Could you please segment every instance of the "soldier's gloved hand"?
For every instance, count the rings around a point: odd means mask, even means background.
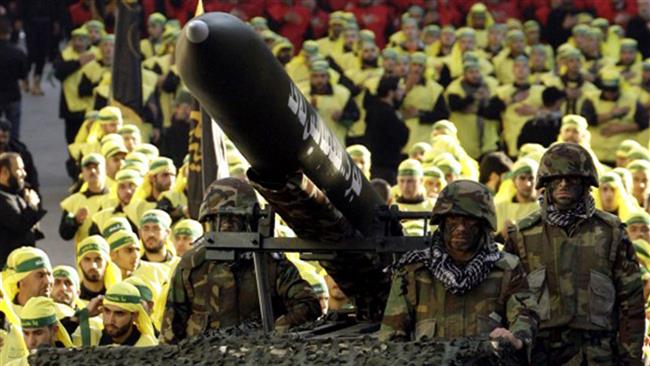
[[[517,350],[521,350],[523,347],[523,342],[518,338],[513,335],[508,329],[502,328],[496,328],[489,334],[490,338],[495,339],[502,338],[506,340],[511,343],[513,347]]]
[[[284,315],[283,315],[276,319],[274,326],[275,327],[275,331],[279,333],[283,333],[287,332],[290,326],[290,325],[287,319]]]

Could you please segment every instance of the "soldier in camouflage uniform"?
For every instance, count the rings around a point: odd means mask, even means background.
[[[496,227],[496,217],[492,194],[483,184],[467,180],[458,180],[447,186],[442,192],[433,209],[432,223],[440,225],[433,235],[433,245],[429,249],[407,253],[392,267],[394,277],[380,332],[380,339],[412,340],[427,337],[452,339],[467,336],[487,336],[507,339],[517,350],[530,351],[537,324],[536,305],[532,294],[528,290],[525,273],[516,256],[499,251],[492,235]]]
[[[161,331],[161,342],[174,343],[186,338],[203,334],[206,330],[230,326],[255,317],[259,318],[259,303],[253,263],[252,253],[242,253],[234,262],[212,261],[205,260],[206,250],[204,243],[201,238],[189,251],[185,253],[177,267],[171,281]],[[309,284],[301,278],[296,267],[279,254],[271,254],[267,256],[269,280],[276,328],[284,328],[298,325],[317,318],[321,313],[319,300]],[[254,225],[249,218],[242,214],[245,210],[253,207],[257,202],[256,194],[248,184],[236,178],[225,178],[212,183],[200,207],[199,221],[212,225],[214,231],[227,232],[251,231]]]
[[[528,274],[528,282],[539,303],[540,329],[533,356],[534,365],[583,365],[640,364],[644,325],[644,315],[642,285],[638,264],[634,260],[634,249],[627,237],[624,227],[616,216],[595,209],[589,186],[598,187],[598,178],[595,166],[589,153],[579,145],[571,143],[560,143],[552,146],[542,157],[537,178],[537,189],[544,189],[540,198],[541,209],[520,221],[518,226],[509,227],[506,250],[519,256]]]

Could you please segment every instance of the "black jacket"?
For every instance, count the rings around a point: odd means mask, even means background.
[[[11,251],[21,246],[34,246],[36,241],[44,237],[42,233],[33,227],[44,217],[47,211],[40,207],[37,209],[32,209],[20,195],[10,192],[7,187],[0,185],[0,265],[4,266],[8,256]]]
[[[5,40],[0,40],[0,105],[8,103],[16,102],[21,100],[21,94],[18,81],[27,78],[28,68],[27,59],[25,53],[16,46]]]
[[[388,104],[375,99],[367,107],[366,121],[367,127],[366,132],[366,136],[368,143],[368,148],[372,155],[373,165],[379,165],[385,167],[393,167],[396,169],[401,160],[401,149],[407,143],[409,134],[408,128],[398,116],[394,108]]]

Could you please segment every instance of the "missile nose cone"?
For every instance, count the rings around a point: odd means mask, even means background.
[[[186,31],[186,35],[188,40],[193,43],[200,43],[204,41],[208,38],[209,34],[209,30],[208,26],[204,21],[200,20],[192,20],[187,24]]]

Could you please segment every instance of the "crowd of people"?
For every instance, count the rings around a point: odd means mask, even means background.
[[[640,363],[644,327],[643,306],[650,295],[650,42],[650,0],[600,2],[527,0],[519,2],[433,1],[231,1],[203,1],[204,11],[227,11],[249,23],[386,203],[405,211],[426,211],[435,213],[429,228],[420,220],[403,220],[404,235],[420,236],[432,232],[432,249],[407,254],[390,267],[394,276],[380,333],[382,339],[448,338],[485,333],[508,340],[516,348],[547,356],[532,360],[542,364],[561,362],[614,363],[614,358]],[[21,363],[28,352],[42,346],[71,347],[112,344],[142,346],[173,342],[250,318],[259,311],[251,255],[243,255],[232,262],[206,260],[203,231],[237,232],[254,230],[249,222],[226,208],[247,209],[262,199],[246,181],[247,161],[228,140],[224,146],[231,178],[216,181],[208,190],[198,216],[191,217],[187,198],[194,99],[184,86],[176,67],[175,45],[183,24],[193,17],[196,1],[142,1],[143,17],[141,88],[143,111],[140,116],[112,101],[111,87],[114,59],[114,1],[80,1],[69,4],[34,0],[21,7],[9,0],[0,3],[0,77],[0,133],[0,261],[4,266],[0,310],[6,322],[0,364]],[[40,201],[38,176],[28,148],[20,142],[20,91],[41,95],[40,82],[48,56],[61,89],[59,117],[64,120],[69,157],[65,165],[73,183],[60,209],[59,236],[74,245],[76,267],[51,265],[47,254],[34,246],[44,237],[38,223],[47,214]],[[290,253],[268,257],[276,329],[285,329],[355,305],[322,266]],[[21,28],[27,35],[28,58],[12,43]],[[293,236],[292,229],[278,221],[276,235]],[[31,62],[37,64],[34,76],[29,80]],[[66,43],[59,52],[57,39]]]

